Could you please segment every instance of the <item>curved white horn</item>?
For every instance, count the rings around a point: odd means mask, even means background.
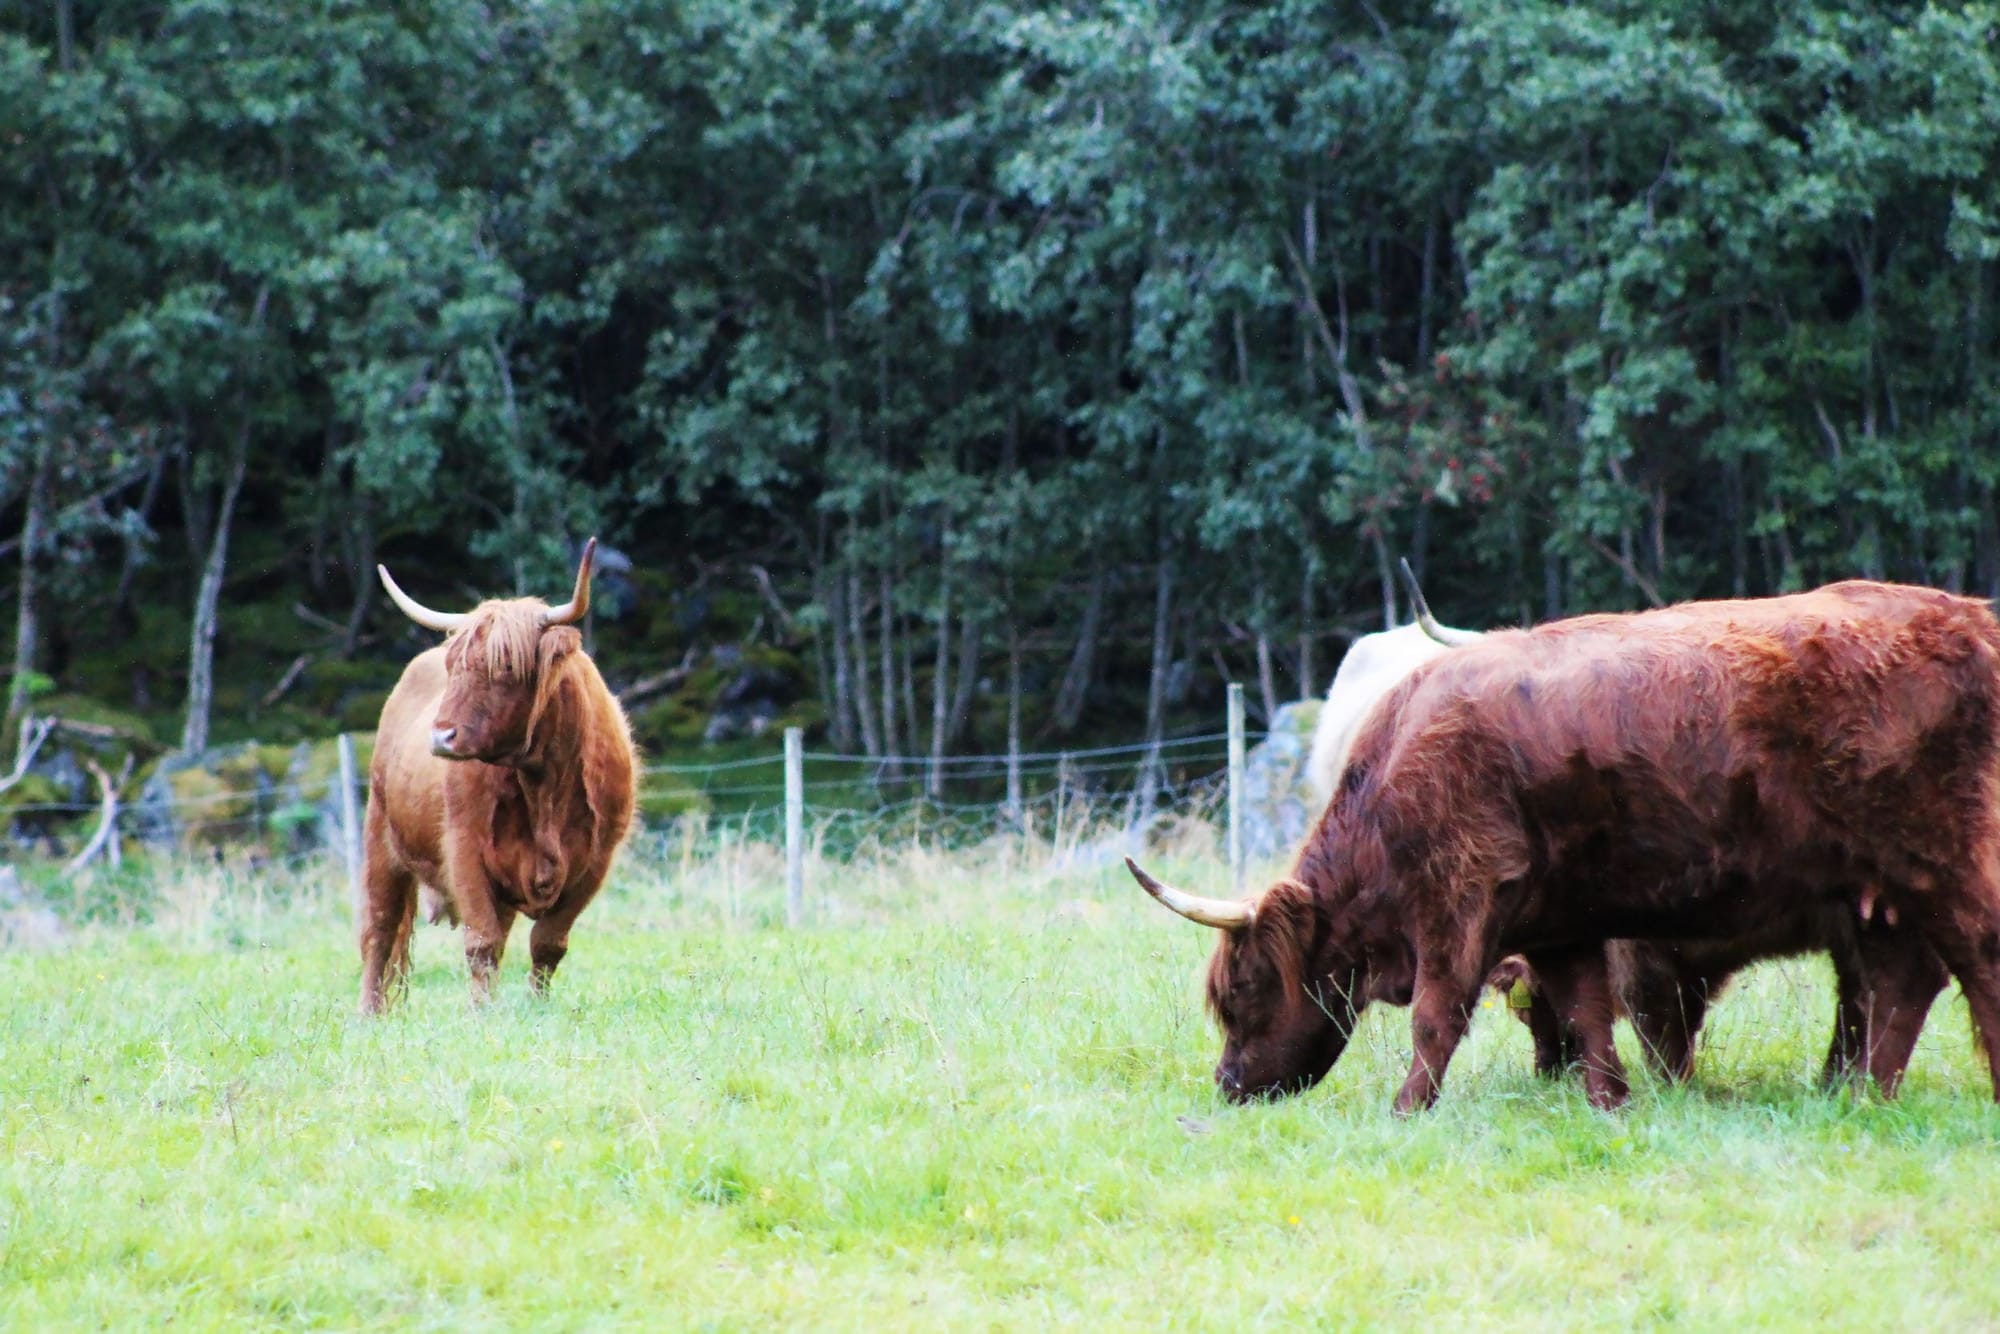
[[[545,617],[544,624],[550,626],[574,623],[581,620],[588,612],[590,601],[590,582],[597,542],[594,536],[585,543],[581,557],[572,598],[569,602],[550,608]]]
[[[1400,573],[1418,623],[1427,635],[1435,641],[1450,648],[1477,642],[1482,636],[1480,632],[1461,630],[1441,625],[1432,614],[1406,557],[1400,560]]]
[[[1170,910],[1194,922],[1224,930],[1234,931],[1248,928],[1254,920],[1255,906],[1249,901],[1208,898],[1187,893],[1158,881],[1145,872],[1132,858],[1127,857],[1124,862],[1142,888]]]
[[[390,575],[385,566],[377,564],[378,575],[385,589],[396,606],[413,622],[430,629],[447,632],[457,629],[470,618],[465,613],[442,613],[423,606],[404,593]]]

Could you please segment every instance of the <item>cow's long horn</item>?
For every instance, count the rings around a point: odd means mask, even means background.
[[[572,599],[564,604],[550,608],[545,617],[544,624],[550,626],[569,624],[582,620],[588,611],[590,600],[590,582],[597,542],[593,536],[585,544],[581,557]]]
[[[1450,647],[1460,646],[1476,642],[1482,637],[1480,632],[1461,630],[1441,625],[1433,616],[1406,557],[1400,559],[1400,571],[1405,588],[1414,609],[1417,621],[1426,634],[1438,643]]]
[[[1190,894],[1158,881],[1145,872],[1132,858],[1127,857],[1124,862],[1142,888],[1170,910],[1194,922],[1224,930],[1236,931],[1249,927],[1254,919],[1254,905],[1247,901],[1209,898]]]
[[[377,564],[378,574],[385,589],[396,606],[412,621],[424,627],[443,632],[450,632],[462,626],[469,618],[467,614],[438,612],[422,605],[403,592],[383,565]]]

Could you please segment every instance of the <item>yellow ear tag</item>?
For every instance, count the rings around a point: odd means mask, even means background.
[[[1528,1010],[1532,1007],[1533,994],[1525,979],[1517,979],[1507,994],[1508,1008],[1515,1010]]]

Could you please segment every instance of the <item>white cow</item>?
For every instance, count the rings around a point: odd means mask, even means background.
[[[1318,806],[1324,807],[1334,793],[1360,725],[1377,702],[1419,666],[1456,646],[1477,641],[1481,633],[1442,626],[1435,621],[1406,562],[1401,571],[1418,619],[1413,624],[1362,636],[1349,647],[1329,688],[1317,722],[1307,764],[1307,778]]]

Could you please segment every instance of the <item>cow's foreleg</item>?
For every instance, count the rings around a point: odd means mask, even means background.
[[[574,922],[595,895],[602,878],[587,885],[572,887],[534,925],[530,938],[532,967],[531,988],[537,996],[545,995],[552,976],[567,953],[569,933]]]
[[[1437,1098],[1447,1066],[1468,1025],[1487,971],[1484,967],[1459,968],[1449,972],[1422,957],[1418,967],[1412,1003],[1413,1060],[1411,1069],[1394,1102],[1395,1113],[1405,1115],[1430,1108]]]
[[[481,1005],[490,998],[493,981],[502,959],[517,910],[499,903],[476,846],[468,844],[451,850],[451,873],[454,901],[459,909],[473,1002]]]
[[[467,910],[464,914],[464,940],[471,985],[471,997],[474,1005],[483,1004],[490,999],[493,983],[499,969],[516,913],[515,908],[494,904],[489,897],[477,910]]]

